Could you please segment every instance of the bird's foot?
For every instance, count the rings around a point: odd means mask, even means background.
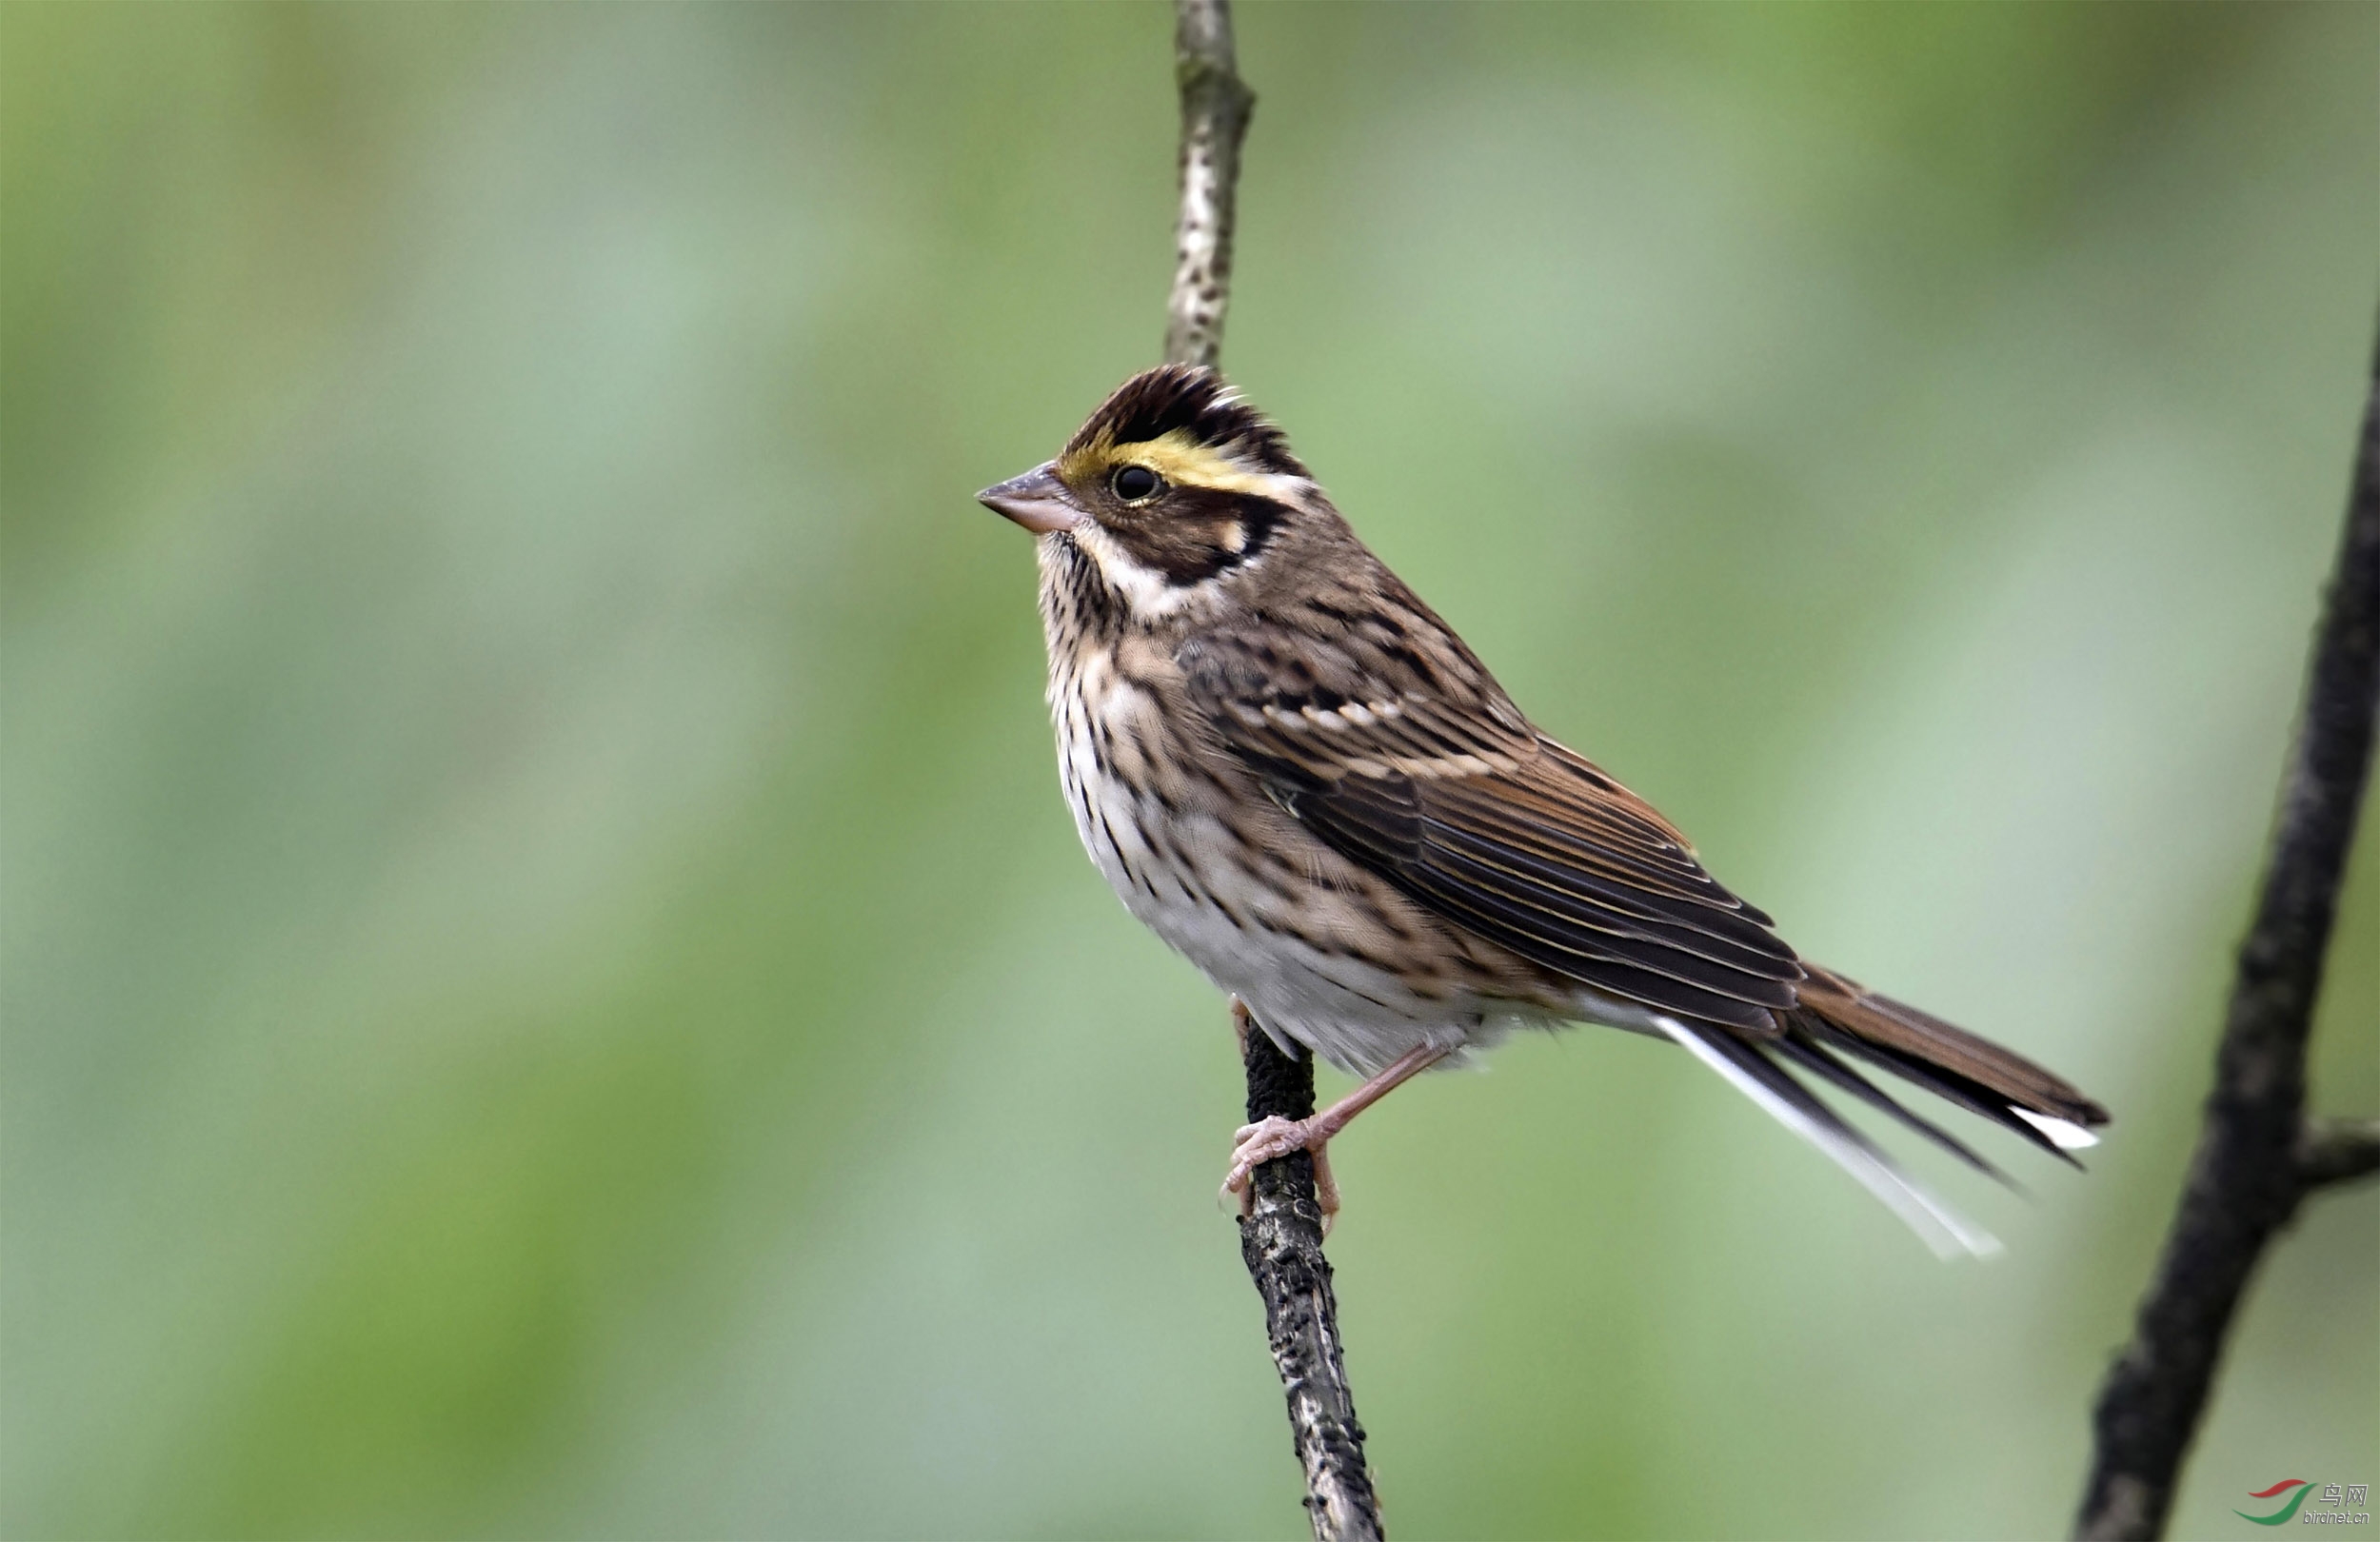
[[[1254,1168],[1304,1149],[1313,1158],[1316,1194],[1324,1234],[1328,1233],[1340,1207],[1339,1196],[1327,1157],[1327,1142],[1342,1121],[1333,1119],[1326,1114],[1294,1121],[1274,1116],[1237,1130],[1231,1164],[1221,1194],[1226,1198],[1237,1195],[1241,1216],[1252,1214]]]

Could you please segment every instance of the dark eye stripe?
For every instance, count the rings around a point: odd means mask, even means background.
[[[1112,532],[1134,559],[1163,576],[1175,587],[1197,583],[1256,560],[1268,548],[1290,511],[1286,505],[1261,496],[1182,485],[1176,487],[1157,518]],[[1227,543],[1235,525],[1242,537],[1237,551]]]

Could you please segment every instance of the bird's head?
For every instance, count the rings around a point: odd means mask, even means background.
[[[1071,545],[1095,565],[1107,587],[1142,614],[1166,612],[1211,581],[1259,566],[1289,524],[1311,512],[1319,500],[1313,484],[1278,428],[1239,399],[1214,369],[1168,364],[1129,379],[1095,410],[1055,459],[977,495],[984,504],[1052,543]]]

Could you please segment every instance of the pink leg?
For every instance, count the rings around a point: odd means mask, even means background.
[[[1293,1121],[1275,1117],[1242,1127],[1236,1133],[1232,1162],[1222,1193],[1241,1196],[1244,1212],[1253,1168],[1300,1149],[1311,1152],[1315,1159],[1318,1197],[1327,1224],[1339,1208],[1339,1194],[1328,1169],[1325,1145],[1360,1113],[1402,1082],[1444,1058],[1449,1050],[1423,1045],[1408,1052],[1333,1104],[1303,1120]],[[1243,1036],[1247,1027],[1245,1011],[1235,1001],[1235,1022]]]

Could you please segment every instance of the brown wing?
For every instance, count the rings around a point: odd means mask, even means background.
[[[1536,732],[1467,653],[1370,660],[1366,640],[1305,636],[1286,676],[1277,648],[1262,635],[1206,633],[1180,653],[1191,691],[1223,743],[1254,768],[1279,803],[1324,841],[1450,921],[1568,979],[1655,1011],[1764,1037],[1779,1032],[1778,1013],[1794,1009],[1804,970],[1761,913],[1738,900],[1703,870],[1686,840],[1648,805],[1580,757]]]

